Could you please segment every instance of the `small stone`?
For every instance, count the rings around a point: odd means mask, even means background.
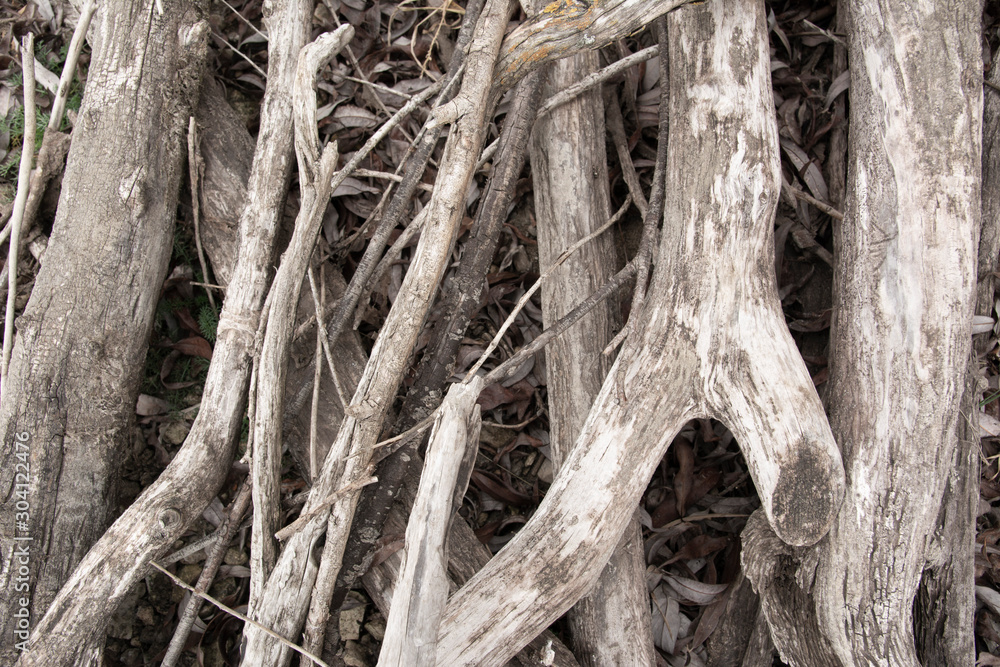
[[[224,556],[224,563],[228,565],[245,565],[248,561],[248,557],[245,552],[235,547],[229,547]]]
[[[140,605],[136,611],[136,616],[144,625],[149,626],[153,625],[155,621],[155,614],[153,608],[148,605]]]
[[[364,626],[368,633],[378,642],[382,642],[384,638],[386,629],[386,623],[381,614],[374,614],[370,620]]]
[[[185,421],[178,421],[165,424],[161,427],[160,432],[161,436],[166,443],[173,445],[179,445],[183,443],[190,430],[190,425]]]
[[[202,571],[201,565],[193,564],[183,566],[178,573],[178,577],[186,583],[193,586],[196,582]]]
[[[359,606],[348,609],[341,610],[339,621],[340,634],[342,639],[347,640],[358,640],[360,637],[360,629],[364,618],[365,610],[364,606]]]
[[[540,466],[537,475],[539,481],[546,483],[551,484],[553,480],[553,467],[550,459],[546,458]]]
[[[344,650],[342,658],[345,664],[349,667],[369,667],[368,656],[362,647],[355,641],[347,641]]]

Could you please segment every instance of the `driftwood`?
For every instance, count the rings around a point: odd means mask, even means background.
[[[278,556],[274,536],[279,527],[279,496],[284,398],[287,358],[291,342],[301,287],[332,190],[332,179],[339,157],[336,141],[321,147],[316,124],[316,101],[315,82],[320,69],[334,58],[347,44],[355,33],[351,26],[344,26],[334,32],[322,35],[301,49],[298,56],[293,90],[295,150],[298,163],[301,201],[292,237],[284,254],[269,295],[270,308],[263,316],[267,318],[258,367],[252,467],[254,512],[253,516],[250,614],[254,615],[259,594]]]
[[[429,206],[430,210],[417,250],[397,298],[385,322],[340,431],[302,512],[310,513],[338,489],[370,474],[372,447],[376,443],[386,413],[396,393],[409,356],[451,252],[464,208],[464,199],[483,140],[490,76],[508,16],[508,3],[502,0],[489,0],[476,29],[460,94],[437,115],[437,119],[455,118],[441,162],[442,166]],[[330,511],[322,511],[288,540],[266,585],[259,620],[285,637],[297,633],[309,602],[308,593],[317,577],[316,567],[307,555],[326,531],[320,576],[324,581],[337,576],[359,492],[354,490],[337,499]],[[290,658],[289,651],[270,637],[252,628],[246,628],[245,664],[283,665]]]
[[[148,574],[150,561],[170,546],[211,501],[229,469],[246,405],[246,388],[258,317],[271,276],[268,269],[291,166],[291,88],[295,59],[305,39],[307,13],[304,2],[275,2],[266,18],[270,25],[269,86],[262,106],[261,133],[247,191],[247,205],[241,219],[242,247],[220,320],[217,343],[203,394],[202,408],[181,450],[162,474],[111,527],[91,549],[58,594],[33,635],[31,651],[21,657],[20,665],[41,665],[87,663],[86,647],[95,641],[103,645],[103,632],[111,614],[132,585]],[[107,106],[95,85],[92,102],[103,108]],[[141,145],[162,145],[162,136]],[[125,373],[118,372],[112,384],[118,385]],[[188,114],[181,118],[186,129]],[[177,17],[179,10],[164,15]],[[97,149],[103,155],[107,144]],[[140,43],[147,44],[145,32]],[[108,48],[116,48],[113,38]]]
[[[429,667],[436,665],[436,646],[439,627],[449,592],[447,572],[447,537],[452,515],[465,492],[477,452],[481,421],[476,401],[483,386],[481,378],[474,378],[470,383],[453,385],[439,411],[428,445],[424,468],[407,527],[401,574],[397,581],[379,658],[379,665],[411,665]]]
[[[969,664],[973,663],[971,572],[973,493],[979,479],[970,471],[975,442],[958,442],[958,425],[969,417],[959,409],[966,384],[976,283],[977,232],[980,223],[982,76],[978,2],[954,2],[946,12],[916,2],[848,2],[851,73],[848,187],[844,223],[838,226],[828,403],[831,427],[843,450],[849,502],[845,503],[827,538],[814,549],[794,555],[770,538],[762,521],[748,523],[744,563],[761,597],[776,646],[791,665],[922,664]],[[916,641],[915,623],[933,623],[917,630],[936,639]],[[945,620],[935,609],[938,605],[953,615]],[[938,533],[942,521],[953,532]],[[923,577],[926,587],[914,604]]]
[[[533,518],[492,561],[450,599],[439,642],[439,663],[497,665],[575,602],[591,586],[619,540],[648,479],[675,434],[689,418],[713,416],[730,426],[742,447],[768,519],[783,540],[796,545],[812,544],[826,534],[843,498],[843,468],[820,402],[779,309],[773,270],[772,222],[781,187],[763,2],[733,3],[712,0],[670,14],[670,130],[664,235],[637,336],[630,336],[603,386],[574,449]]]
[[[205,219],[203,230],[206,238],[205,245],[214,271],[222,281],[231,274],[238,246],[237,221],[245,199],[246,182],[253,153],[253,141],[238,117],[225,100],[220,87],[209,78],[206,83],[199,106],[198,122],[202,127],[202,154],[205,164],[204,184],[200,191]],[[459,583],[463,583],[490,559],[490,553],[476,538],[473,532],[460,516],[454,516],[449,539],[449,570]],[[333,348],[341,381],[348,391],[353,391],[361,376],[366,359],[357,334],[350,332],[339,337]],[[320,452],[321,461],[343,418],[343,409],[330,376],[324,374],[320,392],[317,430],[323,447]],[[286,411],[284,425],[285,440],[304,475],[309,468],[308,448],[309,410],[295,412],[290,405]],[[555,654],[553,666],[570,667],[576,664],[568,650],[551,632],[547,631],[512,660],[512,664],[523,666],[538,664],[534,658],[547,643]],[[392,563],[399,564],[397,556],[380,569],[382,577],[366,580],[365,584],[372,598],[387,618],[393,583],[400,569],[391,570]],[[289,364],[285,393],[291,397],[313,381],[313,373],[306,364],[299,368]],[[313,309],[311,297],[304,294],[300,299],[296,323],[298,329],[308,324]],[[334,299],[341,297],[346,285],[337,271],[327,271],[327,289]],[[298,358],[309,354],[314,345],[307,334],[293,342],[291,358]],[[401,533],[406,519],[397,510],[395,523],[388,530]],[[406,508],[412,504],[414,494],[404,493],[400,501]]]
[[[450,590],[454,592],[490,561],[490,554],[479,541],[470,527],[457,516],[450,526],[448,539],[449,553],[448,575],[450,580]],[[366,591],[384,615],[388,616],[395,583],[401,570],[402,562],[401,551],[396,551],[374,563],[362,578]],[[550,664],[555,667],[573,667],[578,664],[569,650],[551,631],[546,630],[533,640],[507,663],[509,667],[536,667],[544,662],[540,659],[544,656],[551,656]],[[400,491],[400,503],[389,512],[385,524],[385,539],[387,543],[395,536],[402,536],[406,526],[406,518],[400,510],[401,506],[412,506],[419,481],[418,469],[414,469],[407,477]]]
[[[32,625],[37,624],[74,568],[104,532],[115,508],[116,474],[125,446],[130,442],[136,398],[154,312],[170,254],[172,228],[183,167],[186,120],[197,100],[208,31],[195,6],[166,1],[169,10],[161,16],[148,11],[149,3],[122,1],[101,6],[101,28],[105,48],[96,50],[90,71],[88,96],[81,109],[70,152],[52,236],[27,308],[18,321],[17,338],[0,414],[3,460],[10,462],[0,473],[0,546],[5,554],[14,552],[15,536],[28,536],[27,578],[6,555],[0,580],[4,591],[14,591],[14,576],[30,582],[30,592],[0,597],[3,636],[0,663],[15,663],[14,641],[27,645],[26,637],[14,635],[17,612],[30,609]],[[97,632],[81,634],[72,643],[72,654],[93,656],[104,644]],[[56,638],[38,629],[30,645],[36,649]],[[29,465],[15,469],[16,453],[30,453]],[[41,659],[43,664],[66,664],[69,653],[57,659]],[[81,615],[66,621],[87,625],[90,621]],[[24,500],[29,510],[15,507]]]
[[[593,90],[557,108],[536,122],[531,143],[531,158],[540,268],[544,271],[570,245],[604,225],[610,214],[603,103],[600,90]],[[641,533],[637,519],[633,519],[591,594],[581,599],[568,615],[573,651],[583,665],[646,665],[654,663],[649,598],[646,586]],[[559,475],[612,362],[602,351],[611,340],[617,323],[617,301],[613,299],[601,304],[545,348],[552,460],[555,474]],[[614,274],[620,263],[611,234],[597,238],[567,260],[541,287],[543,320],[547,327],[564,316]],[[597,68],[597,52],[585,52],[548,65],[544,95],[567,88]]]

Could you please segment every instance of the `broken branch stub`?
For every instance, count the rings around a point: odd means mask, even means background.
[[[843,499],[844,475],[840,456],[810,378],[787,329],[780,310],[773,270],[772,224],[781,186],[763,2],[731,3],[714,0],[670,15],[670,127],[665,227],[648,299],[635,336],[630,337],[604,384],[575,447],[535,515],[505,549],[450,599],[437,648],[440,665],[498,665],[573,604],[593,583],[616,544],[648,480],[677,431],[692,417],[718,417],[737,434],[771,525],[782,539],[793,545],[813,544],[826,533]]]
[[[658,17],[684,4],[690,0],[555,0],[515,29],[504,40],[494,77],[500,92],[509,89],[527,74],[545,64],[582,51],[597,49],[641,29]]]

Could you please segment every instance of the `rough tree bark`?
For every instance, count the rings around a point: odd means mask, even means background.
[[[971,530],[969,499],[962,487],[967,479],[970,443],[958,448],[957,429],[970,349],[980,211],[980,153],[982,98],[979,2],[969,1],[930,6],[917,2],[853,0],[849,5],[851,84],[848,189],[844,223],[838,227],[828,405],[831,425],[841,447],[848,476],[847,499],[828,537],[814,549],[794,554],[768,537],[769,530],[759,520],[747,525],[744,558],[749,576],[760,593],[775,642],[785,660],[794,665],[918,665],[913,622],[933,623],[917,632],[939,634],[940,646],[921,645],[931,664],[972,664],[971,590],[967,581],[972,535],[936,534],[938,521]],[[914,599],[924,573],[926,585],[914,619]],[[970,597],[961,601],[944,592],[953,585]],[[940,603],[954,615],[946,621],[932,608]]]
[[[198,99],[209,26],[201,21],[202,9],[198,4],[167,1],[162,15],[148,2],[118,0],[102,5],[93,29],[101,37],[91,65],[87,91],[74,132],[52,235],[27,308],[20,318],[11,367],[0,413],[3,461],[14,461],[15,433],[25,440],[31,461],[20,470],[9,464],[0,469],[0,547],[4,554],[0,585],[8,593],[0,601],[0,663],[14,664],[14,642],[28,639],[13,633],[22,598],[30,598],[31,626],[38,622],[69,575],[114,516],[119,461],[132,435],[136,400],[151,326],[170,254],[179,186],[183,171],[187,119]],[[81,652],[97,651],[104,641],[99,636],[93,645],[79,646]],[[24,559],[7,559],[27,547]],[[16,537],[31,537],[31,542],[15,542]],[[14,585],[30,582],[27,591]],[[27,573],[18,569],[26,561]]]
[[[640,315],[638,334],[629,338],[603,386],[576,445],[535,515],[496,557],[451,598],[439,638],[438,659],[441,664],[497,665],[575,602],[593,584],[617,543],[653,470],[685,421],[703,415],[719,418],[732,428],[745,454],[769,521],[789,544],[813,544],[825,534],[843,498],[843,469],[820,403],[780,311],[774,278],[772,228],[780,179],[763,2],[735,3],[711,0],[670,14],[670,125],[664,233],[646,307]]]
[[[601,227],[610,216],[603,102],[599,87],[580,96],[536,121],[531,144],[531,159],[540,269],[544,272],[567,247]],[[633,665],[653,663],[653,652],[649,597],[645,583],[645,566],[639,522],[633,519],[591,594],[581,599],[568,615],[574,653],[583,665]],[[553,466],[556,476],[576,440],[611,365],[611,358],[601,353],[613,337],[618,320],[616,300],[605,301],[546,348],[546,376],[550,421],[550,438]],[[621,268],[612,234],[594,239],[568,259],[541,287],[543,321],[547,327],[563,317]],[[599,54],[589,51],[554,62],[544,70],[548,76],[542,92],[545,98],[571,85],[597,68]]]
[[[246,389],[257,321],[270,279],[275,235],[291,168],[291,126],[290,91],[295,58],[305,39],[307,13],[302,2],[285,0],[272,3],[264,16],[270,28],[269,81],[261,112],[261,130],[247,193],[248,202],[241,219],[241,248],[220,320],[218,336],[204,391],[201,409],[184,444],[165,471],[105,533],[80,562],[33,633],[29,652],[21,656],[19,665],[89,664],[95,657],[86,650],[92,641],[103,643],[103,633],[112,613],[131,587],[148,573],[150,561],[172,545],[215,495],[229,469],[246,405]],[[162,143],[162,135],[149,138],[149,144]]]

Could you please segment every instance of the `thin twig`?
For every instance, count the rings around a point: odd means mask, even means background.
[[[349,403],[349,399],[339,380],[339,375],[336,371],[336,365],[333,360],[330,344],[325,334],[324,314],[326,310],[326,294],[324,274],[325,266],[321,268],[322,298],[317,301],[317,290],[311,270],[309,276],[315,311],[315,318],[319,321],[318,330],[321,335],[323,353],[333,380],[340,404],[345,408]]]
[[[488,386],[497,382],[501,382],[514,373],[528,357],[538,352],[554,338],[560,335],[598,304],[620,288],[635,275],[638,263],[634,259],[586,299],[578,304],[575,308],[555,323],[501,364],[487,374],[484,379],[484,386]]]
[[[605,224],[590,234],[580,239],[560,254],[518,301],[514,308],[493,339],[474,366],[469,370],[463,382],[468,383],[496,348],[503,336],[531,297],[540,287],[543,281],[568,259],[572,254],[595,238],[599,236],[612,226],[617,223],[627,210],[632,198],[627,197],[625,202],[619,209]]]
[[[628,145],[628,139],[625,133],[623,117],[617,100],[612,100],[607,106],[607,127],[611,135],[622,170],[622,174],[632,198],[644,219],[647,217],[648,204],[644,195],[640,181],[631,157]]]
[[[11,219],[11,234],[7,259],[8,277],[8,287],[0,379],[0,398],[5,393],[11,352],[14,336],[14,317],[17,281],[17,270],[22,222],[27,201],[35,145],[36,121],[33,33],[29,33],[22,40],[22,60],[24,103],[24,128],[17,189],[15,197],[15,204]]]
[[[68,96],[78,61],[91,20],[96,10],[96,0],[88,0],[81,9],[79,18],[68,48],[66,58],[53,104],[48,126],[49,130],[58,131],[62,121]]]
[[[656,21],[656,31],[659,42],[660,60],[660,94],[658,118],[658,140],[656,159],[648,209],[643,217],[643,230],[637,255],[636,282],[628,322],[604,349],[602,354],[609,355],[630,335],[637,329],[637,322],[645,301],[647,283],[659,224],[663,215],[669,130],[668,49],[666,19],[661,16]]]
[[[309,478],[310,482],[315,479],[319,471],[318,452],[318,438],[317,431],[320,388],[322,377],[322,365],[320,361],[323,354],[323,343],[325,338],[321,327],[317,326],[314,357],[314,368],[312,390],[312,398],[309,427]],[[321,294],[318,297],[313,268],[310,264],[307,274],[317,317],[321,317],[325,303],[325,284]]]
[[[385,275],[399,259],[403,250],[413,239],[422,228],[426,220],[426,213],[428,209],[424,207],[403,230],[396,240],[385,253],[364,285],[365,288],[357,303],[366,303],[371,293],[382,281]],[[363,315],[363,309],[357,309],[353,327],[357,328]]]
[[[188,155],[189,177],[191,191],[192,211],[195,244],[201,270],[205,281],[209,280],[208,268],[201,240],[200,227],[200,208],[199,189],[203,168],[203,162],[201,157],[195,117],[191,116],[189,120],[188,137]],[[212,290],[206,290],[210,306],[215,314],[219,315]]]
[[[267,75],[250,57],[243,53],[236,47],[229,42],[226,38],[217,32],[214,34],[220,39],[234,52],[242,58],[256,70],[261,76],[266,83]]]
[[[538,116],[540,117],[550,112],[557,107],[566,103],[587,90],[596,86],[637,64],[657,56],[659,47],[654,45],[619,60],[585,77],[578,82],[553,95],[539,109]]]
[[[363,84],[395,96],[400,97],[406,100],[412,99],[412,95],[410,94],[395,90],[392,88],[376,82],[372,82],[362,78],[355,77],[348,75],[340,75],[345,79],[353,82]]]
[[[226,0],[220,0],[231,10],[249,27],[258,35],[268,41],[267,35],[262,32],[248,20]]]
[[[844,214],[832,206],[787,183],[783,183],[783,188],[794,197],[800,200],[812,205],[828,215],[839,221],[844,221]]]
[[[200,592],[154,561],[150,561],[151,566],[158,570],[169,578],[178,586],[188,591],[193,595],[210,603],[225,612],[249,625],[251,625],[302,655],[312,660],[323,667],[330,667],[321,658],[311,653],[243,614],[229,607],[206,593]]]
[[[317,505],[308,512],[301,515],[293,522],[275,533],[275,538],[280,541],[284,541],[293,535],[303,526],[322,512],[330,508],[339,497],[379,481],[375,476],[367,476],[338,489],[327,496]]]
[[[239,528],[244,514],[249,508],[251,497],[251,487],[249,477],[243,479],[235,498],[230,505],[228,514],[222,524],[212,536],[212,542],[204,565],[195,586],[195,591],[206,593],[222,563],[228,546]],[[173,667],[181,656],[192,627],[202,605],[201,598],[192,597],[183,611],[163,661],[160,667]]]
[[[387,172],[364,169],[355,169],[355,175],[359,177],[376,178],[393,181],[398,183],[403,181],[405,178],[397,173],[396,174]],[[421,182],[416,185],[418,189],[429,192],[433,192],[433,185]]]
[[[399,434],[376,443],[371,447],[371,451],[377,450],[389,445],[404,441],[408,441],[414,436],[421,433],[432,425],[439,409],[435,409],[430,415],[412,427]],[[369,453],[367,452],[358,452],[351,455],[353,457]]]
[[[349,45],[345,47],[345,51],[352,66],[363,84],[369,88],[375,102],[387,117],[391,117],[392,114],[375,92],[374,85],[368,79],[361,67],[359,62]],[[329,12],[336,26],[339,28],[341,24],[339,20],[334,5],[328,0],[324,0],[324,4]],[[409,140],[410,138],[405,129],[401,128],[402,134]]]

